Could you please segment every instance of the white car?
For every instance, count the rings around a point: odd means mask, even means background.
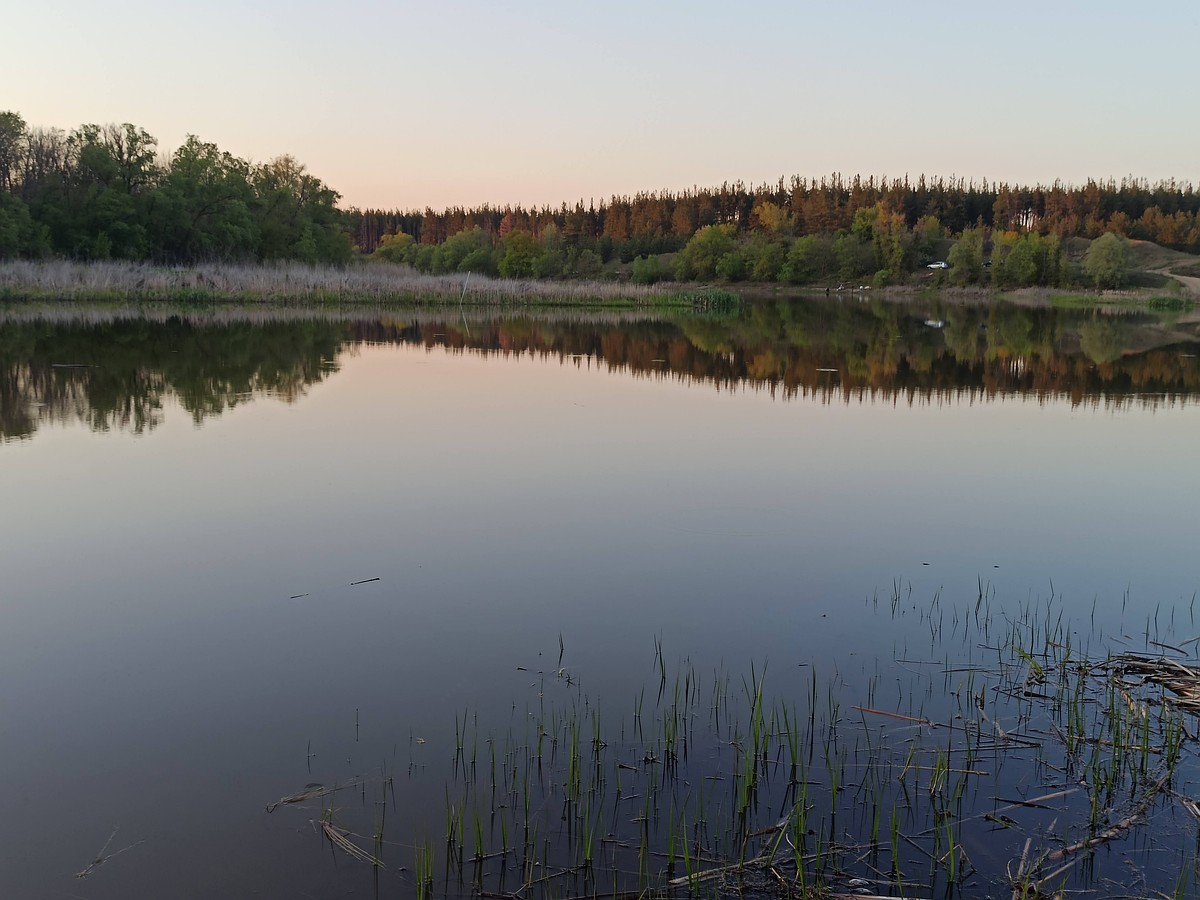
[[[926,267],[932,269],[949,269],[949,264],[945,261],[937,261],[927,265]]]

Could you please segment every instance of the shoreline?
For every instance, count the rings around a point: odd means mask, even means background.
[[[697,282],[663,282],[653,285],[608,281],[568,281],[423,274],[403,265],[372,263],[339,267],[290,263],[268,264],[204,264],[180,268],[140,262],[51,260],[45,261],[12,260],[0,262],[0,302],[144,303],[274,305],[309,307],[376,305],[414,307],[651,309],[656,308],[722,310],[763,301],[850,297],[865,301],[875,296],[895,303],[936,298],[944,302],[981,305],[997,300],[1039,306],[1062,302],[1089,305],[1154,306],[1155,302],[1190,308],[1200,296],[1200,279],[1178,280],[1176,290],[1140,287],[1117,291],[1037,287],[1006,291],[982,286],[957,287],[916,284],[867,287],[786,286],[767,282],[743,282],[728,285]]]
[[[405,266],[374,263],[344,267],[312,266],[297,263],[265,264],[207,264],[185,267],[171,267],[133,262],[80,262],[57,260],[53,261],[11,261],[0,263],[0,302],[146,302],[262,304],[267,303],[302,306],[378,304],[412,306],[511,307],[549,306],[603,308],[720,308],[741,304],[740,294],[722,288],[692,285],[670,287],[608,282],[561,282],[501,279],[475,275],[425,275]]]

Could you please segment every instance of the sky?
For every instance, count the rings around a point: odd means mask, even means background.
[[[4,10],[5,50],[0,56],[0,110],[16,110],[31,125],[72,129],[83,123],[133,122],[158,138],[160,151],[172,152],[190,133],[256,163],[288,152],[342,195],[341,205],[384,209],[517,204],[539,206],[739,181],[758,184],[798,175],[950,176],[1027,184],[1130,176],[1200,182],[1200,119],[1193,51],[1200,36],[1200,4],[1178,0],[1148,3],[1053,0],[982,3],[806,2],[511,2],[371,0],[349,3],[126,0],[33,2]]]

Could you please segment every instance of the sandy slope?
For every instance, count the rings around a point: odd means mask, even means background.
[[[1176,280],[1184,284],[1193,296],[1200,297],[1200,278],[1175,274],[1163,270],[1163,273]]]

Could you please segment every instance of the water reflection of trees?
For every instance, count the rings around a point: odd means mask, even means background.
[[[602,324],[528,317],[464,323],[447,320],[359,323],[355,336],[379,342],[414,343],[489,354],[523,353],[596,364],[640,376],[712,383],[721,388],[759,388],[784,398],[810,396],[828,400],[867,398],[909,402],[957,397],[984,399],[1008,395],[1067,400],[1074,404],[1135,402],[1152,406],[1193,396],[1200,390],[1200,369],[1194,325],[1173,324],[1150,314],[1026,307],[1001,303],[985,306],[940,306],[812,300],[799,303],[758,303],[737,316]]]
[[[173,399],[198,423],[266,392],[292,402],[330,370],[348,338],[346,324],[317,321],[238,322],[202,325],[179,318],[157,321],[123,318],[97,324],[38,322],[0,325],[0,437],[30,436],[42,422],[83,422],[95,431],[120,430],[142,433],[161,423],[165,404]]]
[[[907,403],[953,397],[972,399],[1011,395],[1067,399],[1074,404],[1135,402],[1152,405],[1192,397],[1200,388],[1196,326],[1148,315],[1013,306],[927,306],[812,300],[803,302],[754,304],[740,314],[718,317],[491,315],[465,321],[428,313],[398,313],[345,318],[314,316],[211,321],[181,316],[160,319],[115,317],[102,323],[34,320],[0,323],[0,437],[27,437],[43,422],[82,422],[96,430],[148,431],[161,422],[166,403],[177,402],[197,423],[266,392],[292,402],[334,368],[338,356],[362,341],[440,347],[453,352],[532,355],[646,377],[708,383],[722,389],[761,389],[783,398],[806,396],[828,401],[873,398]]]

